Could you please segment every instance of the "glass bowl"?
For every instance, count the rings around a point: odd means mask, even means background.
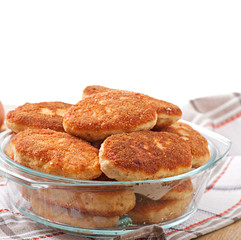
[[[21,165],[13,161],[5,154],[5,150],[9,144],[10,140],[14,133],[8,130],[0,134],[0,175],[8,179],[7,183],[10,200],[15,207],[22,213],[32,219],[45,225],[75,234],[87,237],[112,237],[123,234],[149,224],[158,224],[164,228],[172,227],[190,218],[197,209],[201,197],[205,190],[213,168],[216,168],[220,163],[225,162],[225,157],[228,153],[231,145],[230,141],[224,137],[218,134],[188,122],[186,122],[203,135],[208,141],[210,153],[210,159],[206,164],[198,168],[177,176],[153,180],[134,181],[126,182],[95,180],[79,180],[57,176],[36,171]],[[172,196],[173,191],[178,198],[173,201]]]

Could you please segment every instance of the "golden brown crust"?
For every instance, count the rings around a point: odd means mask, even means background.
[[[201,166],[206,163],[209,159],[210,155],[208,147],[208,143],[205,137],[202,136],[199,132],[194,129],[189,125],[183,122],[177,122],[162,130],[163,131],[174,133],[178,135],[184,139],[190,145],[191,151],[193,158],[192,163],[192,167],[196,168]]]
[[[181,200],[159,200],[155,201],[144,197],[139,195],[137,195],[137,200],[135,208],[131,210],[128,214],[135,223],[140,224],[148,224],[159,223],[171,220],[180,216],[185,213],[186,210],[188,206],[192,199],[192,196],[190,196]]]
[[[141,94],[143,98],[150,102],[155,109],[157,113],[157,121],[155,126],[154,127],[155,130],[159,130],[177,121],[181,118],[182,114],[181,110],[178,106],[163,100],[156,99],[147,95]],[[93,86],[88,86],[84,89],[83,94],[83,98],[85,98],[91,95],[103,92],[116,91],[116,89],[113,89],[98,85],[91,85]],[[121,91],[123,90],[118,90]]]
[[[69,135],[69,134],[48,129],[29,129],[16,134],[11,140],[11,144],[14,154],[14,161],[32,169],[51,174],[67,177],[81,179],[93,179],[101,175],[101,173],[98,156],[98,150],[85,141],[76,137]]]
[[[109,177],[122,181],[136,180],[155,179],[177,175],[189,171],[191,168],[191,164],[192,158],[189,145],[182,139],[176,135],[171,133],[147,131],[139,131],[141,132],[125,133],[111,136],[107,138],[101,146],[99,156],[100,163],[102,171]]]
[[[149,102],[144,99],[142,95],[134,92],[120,91],[116,90],[102,93],[94,94],[72,106],[68,111],[64,117],[64,121],[63,122],[64,128],[68,133],[79,136],[89,141],[95,141],[104,139],[110,135],[122,132],[128,132],[151,129],[156,124],[157,116],[155,109],[151,106]]]
[[[180,108],[178,106],[168,102],[150,97],[146,95],[144,95],[150,102],[153,106],[155,109],[157,113],[157,122],[155,126],[154,125],[154,130],[159,130],[163,128],[164,127],[168,126],[177,121],[181,118],[182,114],[182,112]]]
[[[83,99],[93,94],[97,94],[98,93],[110,91],[114,90],[115,89],[111,89],[103,86],[97,85],[90,85],[92,86],[88,86],[83,90],[82,97]]]
[[[15,132],[19,132],[28,128],[41,129],[50,129],[58,131],[64,131],[63,126],[63,116],[67,110],[71,105],[66,103],[60,102],[42,102],[38,103],[26,103],[23,105],[16,108],[15,110],[9,111],[6,117],[6,121],[8,128]]]
[[[119,221],[119,216],[106,217],[98,216],[93,215],[84,213],[75,209],[61,207],[51,203],[49,203],[33,195],[31,197],[31,205],[34,212],[39,215],[49,220],[59,223],[70,224],[68,225],[75,226],[85,228],[103,228],[110,227],[118,225]]]

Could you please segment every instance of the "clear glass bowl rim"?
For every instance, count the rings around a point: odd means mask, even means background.
[[[31,184],[47,184],[60,185],[83,186],[104,186],[123,185],[127,186],[135,184],[146,184],[161,183],[185,179],[191,177],[215,166],[221,159],[227,155],[230,149],[231,145],[231,141],[225,137],[217,133],[199,126],[190,122],[182,120],[184,122],[192,126],[196,130],[202,134],[208,140],[211,151],[212,149],[210,159],[207,163],[200,167],[192,170],[186,173],[170,177],[151,180],[125,181],[108,181],[86,180],[82,180],[70,178],[63,177],[41,172],[34,170],[19,164],[15,162],[7,156],[4,152],[5,142],[7,138],[11,137],[12,133],[10,130],[6,130],[0,134],[0,174],[2,173],[3,176],[11,180],[16,179],[23,180],[27,181]],[[215,140],[222,144],[225,150],[220,151],[217,146],[212,142]],[[1,164],[6,164],[11,167],[11,171],[8,171],[1,168]],[[36,178],[43,178],[44,181],[37,181]]]

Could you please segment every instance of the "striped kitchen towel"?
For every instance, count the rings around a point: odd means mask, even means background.
[[[164,230],[168,240],[189,240],[216,230],[233,223],[241,218],[241,147],[239,146],[241,141],[241,93],[232,93],[232,94],[213,96],[191,100],[187,105],[183,107],[183,119],[197,124],[210,129],[228,138],[232,141],[232,146],[230,150],[229,156],[222,166],[213,170],[212,177],[198,207],[197,212],[187,221],[172,228]]]
[[[163,234],[162,229],[154,227],[153,231],[160,234],[154,236],[154,239],[181,240],[193,239],[197,237],[216,230],[233,223],[241,218],[241,148],[239,148],[239,142],[241,142],[241,96],[237,93],[232,94],[195,99],[182,108],[183,112],[183,119],[190,121],[213,130],[223,135],[232,140],[232,147],[229,155],[224,163],[213,170],[211,179],[203,196],[196,212],[191,218],[183,223],[171,228],[165,230],[165,237]],[[74,236],[64,232],[50,228],[35,222],[24,216],[20,213],[9,203],[6,189],[5,178],[0,185],[0,239],[31,240],[74,240],[87,239],[78,236]],[[146,235],[126,236],[131,239],[152,239],[153,232],[150,232],[150,238]],[[143,233],[143,231],[137,231],[138,234]],[[125,239],[124,236],[120,239]]]

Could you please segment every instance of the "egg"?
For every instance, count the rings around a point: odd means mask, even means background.
[[[4,120],[4,109],[2,104],[0,100],[0,129],[2,127]]]

